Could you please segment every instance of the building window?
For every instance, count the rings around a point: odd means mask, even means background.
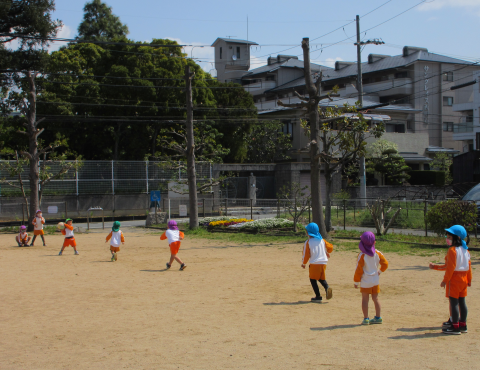
[[[222,59],[222,47],[220,47],[219,50],[219,59]]]
[[[453,81],[453,72],[446,72],[444,73],[443,74],[443,81]]]
[[[395,73],[394,77],[395,79],[404,78],[408,78],[408,72],[406,71],[402,72]]]
[[[453,97],[449,97],[445,96],[443,98],[443,106],[452,106],[453,104]]]
[[[270,75],[266,76],[266,81],[275,81],[275,76],[273,75]]]
[[[240,60],[240,47],[237,47],[237,56],[236,54],[238,60],[239,58]]]
[[[453,132],[454,123],[452,122],[444,122],[443,125],[443,131],[446,132]]]

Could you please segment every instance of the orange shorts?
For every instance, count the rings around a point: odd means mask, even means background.
[[[467,295],[468,279],[466,271],[458,271],[454,272],[450,281],[446,285],[446,297],[458,298],[461,297],[466,297]]]
[[[377,294],[380,292],[380,288],[379,285],[374,286],[369,288],[364,288],[360,287],[361,294],[362,293],[373,294]]]
[[[71,238],[69,239],[65,238],[64,240],[63,247],[69,247],[67,246],[76,247],[76,243],[75,238]]]
[[[326,280],[326,273],[325,275],[326,268],[326,264],[310,264],[309,267],[309,278],[313,280]]]
[[[110,251],[114,252],[118,252],[120,251],[120,247],[118,247],[110,246]]]
[[[177,242],[174,242],[169,245],[171,253],[172,254],[176,255],[178,252],[180,248],[181,242],[179,241],[175,241]]]
[[[44,231],[43,229],[41,230],[34,230],[34,235],[36,236],[40,235],[44,235]]]

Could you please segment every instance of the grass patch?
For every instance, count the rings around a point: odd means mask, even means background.
[[[15,234],[19,233],[20,227],[18,226],[7,226],[9,227],[4,227],[0,228],[0,233]],[[56,226],[52,226],[46,225],[43,230],[46,235],[54,235],[57,231],[58,230]],[[33,236],[33,232],[30,232],[31,236]]]

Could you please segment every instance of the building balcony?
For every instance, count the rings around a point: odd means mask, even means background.
[[[377,82],[365,84],[363,85],[363,89],[364,93],[373,93],[380,97],[386,96],[403,95],[408,95],[413,93],[413,86],[412,79],[408,78],[400,78],[396,79],[393,79]]]
[[[267,90],[268,90],[272,89],[276,87],[276,82],[274,81],[259,81],[261,82],[257,82],[242,86],[245,88],[246,92],[247,91],[253,95],[258,95],[262,94]]]

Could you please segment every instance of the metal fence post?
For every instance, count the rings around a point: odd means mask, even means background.
[[[425,203],[423,207],[423,218],[425,222],[425,236],[428,236],[427,218],[427,198],[425,198],[424,203]]]
[[[203,210],[203,216],[205,219],[205,198],[203,198],[202,206]]]
[[[67,201],[65,201],[65,218],[68,219],[67,206]]]
[[[344,198],[343,202],[344,218],[344,231],[346,228],[345,229],[346,224],[346,201]]]
[[[22,203],[22,225],[26,224],[25,223],[25,210],[24,203]]]
[[[228,214],[228,208],[227,201],[228,203],[228,198],[225,198],[225,216],[229,215]]]
[[[278,198],[277,201],[277,218],[280,218],[280,202]]]
[[[250,199],[250,204],[251,218],[249,219],[253,219],[253,199]]]
[[[111,164],[111,170],[112,186],[112,194],[115,194],[115,190],[114,177],[114,162],[112,159]]]
[[[354,221],[356,221],[356,200],[354,200]]]
[[[146,191],[148,194],[149,190],[149,182],[148,165],[148,161],[145,162],[146,176]]]
[[[171,220],[171,201],[169,197],[168,200],[168,220]]]

